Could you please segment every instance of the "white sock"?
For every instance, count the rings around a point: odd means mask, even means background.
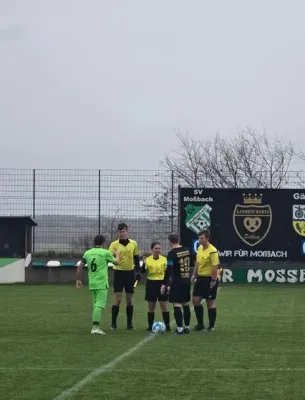
[[[183,331],[183,328],[181,327],[179,327],[177,328],[179,333]]]

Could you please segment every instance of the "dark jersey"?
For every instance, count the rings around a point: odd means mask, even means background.
[[[166,285],[170,285],[180,283],[189,283],[191,276],[191,255],[189,249],[186,247],[182,246],[177,248],[173,248],[167,255],[167,268],[164,279]]]

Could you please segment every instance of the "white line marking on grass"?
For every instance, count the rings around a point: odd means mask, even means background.
[[[301,372],[305,371],[305,367],[301,368],[237,368],[216,368],[211,367],[207,368],[172,368],[164,370],[157,370],[157,369],[152,372],[155,374],[163,374],[169,372],[198,372],[198,373],[207,371],[224,372],[290,372]],[[58,367],[45,367],[0,367],[0,371],[72,371],[93,372],[96,374],[96,370],[92,370],[92,368],[80,368]],[[148,372],[152,369],[143,368],[128,368],[128,370],[125,368],[117,368],[116,372],[129,373]],[[97,369],[101,369],[103,367],[103,372],[107,372],[119,362],[122,358],[114,364],[114,360],[107,364]],[[125,355],[124,358],[129,356]],[[110,363],[113,366],[109,366]],[[130,348],[129,352],[132,350]]]
[[[0,367],[0,371],[77,371],[75,372],[80,371],[86,372],[84,371],[90,372],[94,370],[91,368],[80,368],[60,367],[46,367],[40,366],[42,367]]]
[[[135,352],[141,348],[147,343],[154,339],[158,335],[150,334],[150,335],[141,340],[141,341],[127,351],[106,364],[102,365],[94,370],[77,383],[61,393],[61,394],[52,400],[65,400],[69,398],[97,377],[102,374],[111,370],[119,363],[123,360],[127,358]]]
[[[150,334],[150,335],[141,340],[140,342],[131,348],[127,351],[106,364],[102,365],[87,375],[73,386],[69,388],[53,399],[54,400],[64,400],[68,399],[90,382],[96,377],[105,373],[111,370],[119,363],[123,360],[127,358],[146,344],[159,335],[156,334]],[[195,309],[192,307],[190,306],[191,312]],[[176,323],[174,320],[171,324],[171,326]]]
[[[202,372],[206,371],[225,372],[255,372],[253,371],[260,372],[286,372],[290,371],[292,372],[301,371],[299,372],[305,371],[305,367],[301,368],[267,368],[269,367],[263,368],[216,368],[211,367],[207,368],[166,368],[166,370],[156,370],[148,369],[138,369],[128,368],[128,371],[125,369],[116,369],[117,372],[138,372],[142,372],[149,371],[154,374],[157,373],[163,374],[169,372],[173,373],[178,372]]]

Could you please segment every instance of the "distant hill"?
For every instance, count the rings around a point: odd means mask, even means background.
[[[37,252],[49,250],[62,251],[71,251],[72,247],[79,247],[92,237],[98,233],[99,226],[98,217],[92,218],[78,216],[52,215],[38,215],[35,219],[38,225],[35,229],[34,237],[35,251]],[[171,230],[171,221],[167,219],[153,221],[148,219],[133,218],[110,218],[106,216],[102,216],[101,221],[101,233],[106,235],[108,242],[116,238],[117,226],[118,222],[125,222],[129,225],[130,237],[138,241],[139,247],[141,253],[150,251],[150,245],[153,240],[157,240],[161,241],[163,246],[167,249],[167,236]]]

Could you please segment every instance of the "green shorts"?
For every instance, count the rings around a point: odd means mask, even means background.
[[[92,295],[93,307],[99,307],[103,309],[105,309],[107,302],[108,292],[108,288],[106,289],[91,289]]]

